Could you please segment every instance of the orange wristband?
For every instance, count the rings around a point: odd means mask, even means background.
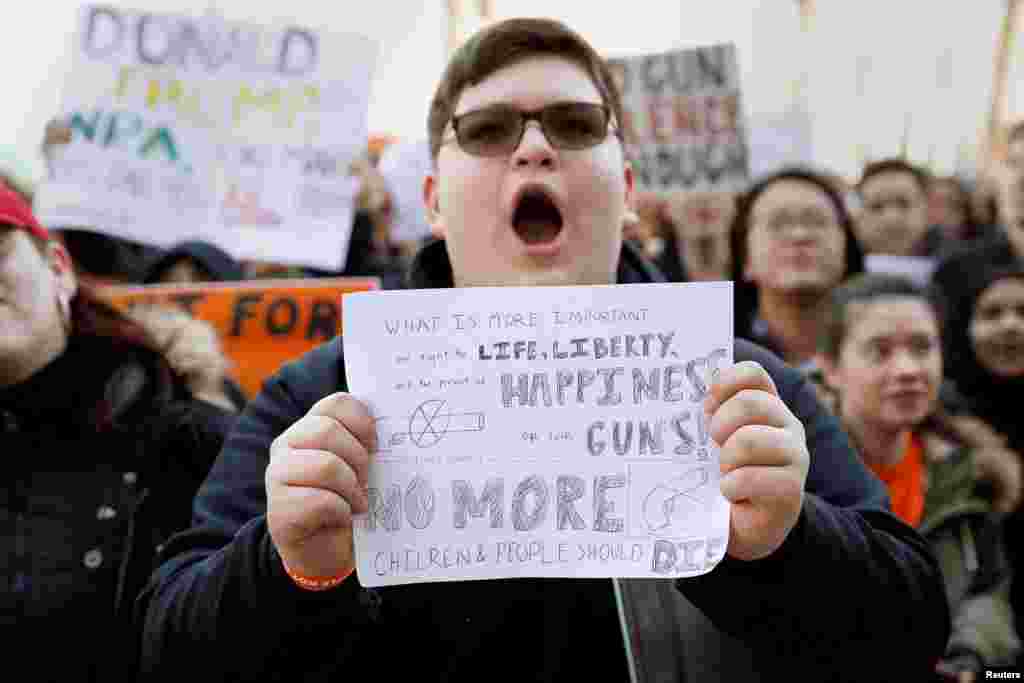
[[[300,574],[290,569],[282,558],[282,564],[286,573],[296,585],[306,590],[315,591],[322,591],[331,589],[339,585],[347,579],[354,572],[354,567],[343,573],[337,576],[324,578],[320,577],[308,577]]]

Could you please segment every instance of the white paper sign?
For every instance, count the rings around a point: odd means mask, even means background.
[[[930,282],[936,266],[935,259],[923,257],[902,256],[875,254],[870,254],[865,257],[865,270],[870,273],[881,273],[906,277],[919,286],[927,286]]]
[[[155,14],[105,6],[87,6],[81,10],[72,72],[63,92],[62,117],[71,128],[72,140],[51,159],[51,176],[36,195],[40,219],[50,225],[83,227],[166,248],[186,239],[204,239],[221,247],[236,257],[337,269],[345,262],[358,182],[349,176],[349,163],[365,149],[370,79],[378,48],[370,39],[355,35],[327,35],[297,26],[266,27],[203,17]]]
[[[394,221],[392,225],[391,238],[396,241],[418,241],[431,235],[431,228],[427,222],[423,196],[424,181],[431,171],[432,160],[430,154],[429,144],[425,141],[409,142],[401,141],[390,144],[383,152],[377,167],[384,178],[392,195],[394,210]]]
[[[369,487],[370,512],[356,518],[355,539],[358,577],[363,586],[509,577],[684,577],[706,573],[725,555],[730,510],[719,489],[718,451],[707,432],[702,404],[711,376],[732,363],[732,283],[715,283],[536,288],[477,288],[347,294],[343,314],[345,364],[349,391],[366,402],[376,419],[379,447],[370,468]]]

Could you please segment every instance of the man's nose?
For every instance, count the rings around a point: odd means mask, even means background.
[[[1003,331],[1009,331],[1013,330],[1024,331],[1024,314],[1013,311],[1008,311],[999,317],[999,328]]]
[[[923,368],[923,363],[907,350],[903,350],[894,354],[892,361],[892,371],[897,376],[915,375],[921,372]]]
[[[513,165],[517,167],[532,166],[547,168],[554,168],[556,161],[556,152],[546,137],[541,127],[537,121],[528,121],[518,145],[513,154],[512,159]]]

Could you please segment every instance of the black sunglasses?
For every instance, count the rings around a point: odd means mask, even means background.
[[[536,111],[525,112],[508,105],[496,105],[474,110],[452,118],[452,127],[460,147],[468,153],[476,156],[489,157],[510,155],[518,148],[528,121],[537,120],[547,140],[555,149],[580,150],[596,146],[607,138],[611,116],[609,108],[602,104],[583,102],[561,102],[548,105]]]

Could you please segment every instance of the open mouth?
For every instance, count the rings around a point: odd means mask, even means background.
[[[513,216],[512,221],[515,232],[524,243],[531,246],[543,245],[552,243],[560,236],[563,226],[563,218],[559,209],[551,197],[542,188],[528,188],[520,194]]]
[[[927,397],[927,393],[924,391],[905,390],[903,391],[895,391],[889,394],[887,398],[898,401],[910,401],[922,399]]]

